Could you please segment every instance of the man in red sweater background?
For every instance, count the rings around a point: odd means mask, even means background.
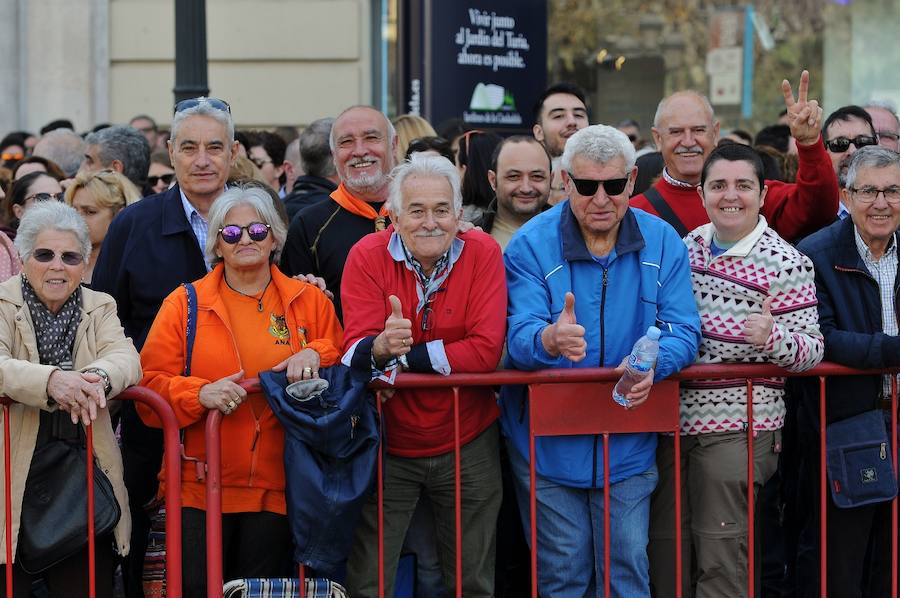
[[[654,140],[662,154],[665,166],[660,180],[645,192],[632,198],[629,204],[661,217],[668,222],[682,235],[710,221],[696,191],[705,158],[718,143],[719,124],[707,97],[692,91],[679,91],[665,98],[659,104],[652,129]],[[761,211],[773,229],[791,243],[832,222],[838,209],[839,195],[837,178],[820,136],[823,112],[816,100],[808,100],[809,73],[805,71],[801,75],[798,96],[795,100],[789,81],[783,80],[782,87],[791,133],[797,144],[799,160],[796,183],[767,180],[768,193]]]

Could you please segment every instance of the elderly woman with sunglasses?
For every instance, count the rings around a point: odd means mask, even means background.
[[[185,595],[206,595],[205,530],[205,485],[200,464],[206,460],[204,424],[208,411],[222,412],[222,452],[223,562],[225,578],[288,576],[292,574],[290,533],[286,513],[283,461],[284,433],[261,393],[248,394],[238,382],[270,369],[285,371],[290,382],[317,377],[319,368],[337,362],[343,335],[332,304],[316,286],[283,276],[274,264],[284,245],[287,231],[268,194],[260,188],[236,188],[226,191],[210,207],[206,258],[215,265],[209,274],[193,284],[196,291],[196,336],[188,371],[186,367],[186,332],[189,314],[186,290],[179,287],[166,298],[143,346],[144,384],[169,400],[184,431],[182,490],[185,552],[183,564]],[[157,419],[139,406],[139,412],[147,425],[159,425]]]
[[[94,172],[82,172],[77,175],[72,183],[65,191],[65,202],[74,207],[87,223],[91,245],[91,253],[84,275],[84,281],[89,284],[97,257],[110,224],[121,209],[141,199],[140,192],[126,176],[113,170],[103,170]]]
[[[59,442],[80,444],[84,442],[83,426],[92,426],[96,476],[106,476],[122,513],[115,525],[96,539],[97,596],[112,596],[114,552],[128,553],[130,529],[127,496],[123,480],[122,460],[106,408],[108,399],[141,379],[139,355],[123,331],[112,297],[83,288],[80,283],[91,248],[86,225],[73,208],[52,200],[29,209],[22,219],[16,241],[23,273],[0,284],[0,392],[14,401],[9,411],[12,434],[12,479],[14,544],[14,596],[29,596],[32,577],[44,577],[52,596],[87,596],[87,535],[81,548],[45,569],[33,565],[51,554],[59,558],[59,547],[55,545],[44,551],[29,550],[30,522],[26,497],[35,472],[54,463],[47,458]],[[86,511],[67,503],[71,518],[85,517]],[[84,472],[58,468],[58,475],[84,476]],[[71,501],[71,496],[51,496],[51,501]],[[45,531],[40,517],[34,527]],[[0,548],[0,563],[6,552]]]

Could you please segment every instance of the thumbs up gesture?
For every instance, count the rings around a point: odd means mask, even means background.
[[[544,328],[542,332],[542,342],[546,351],[553,356],[560,355],[574,362],[582,361],[586,354],[586,342],[584,338],[585,328],[577,323],[574,308],[575,297],[570,291],[565,294],[565,302],[564,307],[556,322]]]
[[[751,314],[746,318],[742,334],[745,340],[757,348],[763,348],[765,345],[774,326],[774,319],[771,310],[772,298],[767,296],[763,303],[761,314]]]
[[[412,344],[412,322],[403,316],[401,303],[398,297],[391,294],[388,299],[391,305],[391,312],[386,319],[384,329],[375,339],[373,343],[373,353],[377,363],[384,363],[392,357],[396,357],[408,353]]]

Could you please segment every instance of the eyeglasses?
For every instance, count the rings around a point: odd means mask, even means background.
[[[258,222],[253,222],[246,226],[231,225],[227,225],[219,229],[219,233],[224,241],[229,244],[237,244],[241,239],[245,230],[246,230],[250,239],[257,242],[266,239],[269,233],[270,225]]]
[[[171,174],[167,174],[156,176],[148,176],[147,182],[150,187],[154,187],[161,181],[168,186],[171,183],[174,177],[174,173]]]
[[[845,153],[849,148],[851,143],[858,149],[863,147],[877,144],[876,137],[868,135],[860,135],[852,139],[845,137],[838,137],[834,139],[825,141],[825,145],[828,150],[834,153]]]
[[[638,139],[638,136],[635,134],[628,134],[627,136],[630,142],[631,140],[632,144],[634,142]]]
[[[19,161],[25,158],[24,153],[9,153],[3,152],[5,153],[0,154],[0,159],[6,162],[15,161]]]
[[[54,193],[47,193],[36,193],[32,195],[26,197],[24,201],[26,202],[33,199],[36,202],[42,202],[54,200],[61,202],[64,200],[64,192]]]
[[[583,179],[576,178],[568,173],[578,193],[583,196],[594,196],[602,183],[606,195],[611,196],[621,195],[625,191],[629,177],[605,180]]]
[[[174,106],[174,114],[196,107],[203,103],[209,104],[212,108],[229,113],[231,113],[231,109],[229,104],[223,100],[215,98],[200,96],[202,97],[193,98],[180,101]]]
[[[82,254],[74,251],[64,251],[59,254],[50,249],[42,248],[33,250],[31,255],[37,262],[44,263],[48,263],[53,261],[58,254],[63,264],[70,266],[76,266],[84,263],[84,258]]]
[[[855,199],[863,203],[873,203],[877,198],[879,194],[883,194],[886,202],[893,204],[900,204],[900,187],[893,186],[882,189],[870,186],[859,188],[850,187],[850,191],[854,194]]]
[[[254,157],[247,158],[261,170],[266,164],[272,164],[273,160],[265,158]]]

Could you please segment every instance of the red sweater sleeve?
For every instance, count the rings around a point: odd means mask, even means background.
[[[839,202],[839,192],[837,178],[829,157],[820,137],[817,142],[809,146],[797,145],[799,162],[796,183],[785,183],[778,181],[765,181],[769,188],[762,211],[770,226],[783,238],[790,242],[794,242],[833,222],[837,214]]]
[[[362,243],[357,243],[350,251],[344,266],[341,287],[341,301],[344,308],[344,353],[357,341],[363,338],[379,334],[384,328],[385,314],[390,312],[389,307],[386,313],[387,297],[383,289],[384,281],[378,279],[379,269],[373,264],[367,263],[366,253],[361,247]],[[371,251],[371,247],[366,248]]]

